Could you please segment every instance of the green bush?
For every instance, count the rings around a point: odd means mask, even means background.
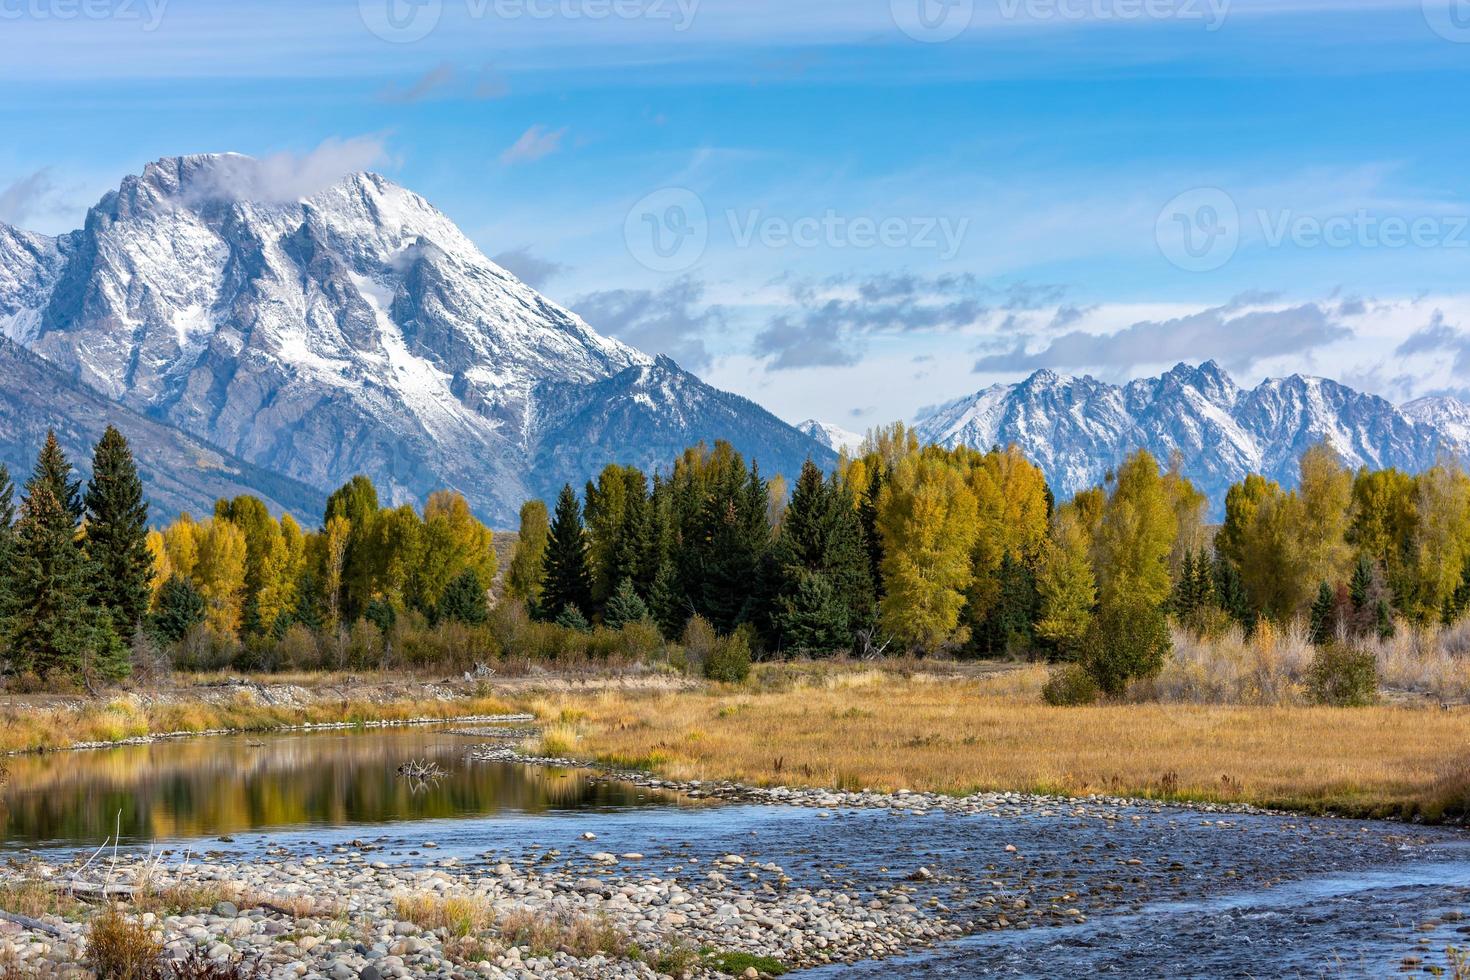
[[[1372,652],[1353,648],[1337,643],[1330,643],[1317,648],[1309,674],[1309,685],[1315,700],[1322,704],[1340,707],[1354,707],[1372,705],[1377,699],[1378,676],[1376,659]]]
[[[746,630],[738,629],[733,634],[718,639],[704,662],[704,673],[709,680],[739,684],[749,677],[752,661],[750,641]]]
[[[1086,668],[1079,664],[1065,664],[1053,669],[1047,682],[1043,689],[1043,699],[1047,704],[1055,706],[1079,706],[1093,704],[1099,699],[1101,692],[1098,682]]]
[[[1160,608],[1143,600],[1127,598],[1105,602],[1089,629],[1084,641],[1081,663],[1096,681],[1103,694],[1113,697],[1121,695],[1131,680],[1157,676],[1173,649],[1165,614]]]

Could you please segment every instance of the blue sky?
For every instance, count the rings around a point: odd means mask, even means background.
[[[1470,178],[1465,92],[1470,90],[1470,1],[1424,0],[293,0],[0,0],[0,220],[51,233],[75,227],[99,195],[150,160],[175,153],[232,150],[322,169],[377,169],[425,195],[503,263],[605,330],[648,350],[667,352],[717,384],[751,396],[793,422],[812,415],[856,430],[1042,367],[1118,380],[1213,356],[1245,382],[1293,370],[1335,376],[1395,400],[1470,387]]]

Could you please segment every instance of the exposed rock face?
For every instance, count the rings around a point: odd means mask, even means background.
[[[1359,392],[1330,380],[1298,375],[1266,381],[1250,391],[1242,389],[1213,361],[1194,368],[1181,364],[1163,376],[1116,387],[1089,377],[1066,377],[1042,370],[1019,384],[995,386],[933,410],[915,426],[921,440],[986,449],[1014,443],[1042,467],[1060,499],[1101,482],[1108,470],[1137,448],[1146,448],[1165,461],[1177,450],[1183,456],[1184,472],[1209,496],[1218,514],[1228,486],[1254,471],[1291,486],[1296,483],[1298,458],[1308,446],[1326,439],[1351,467],[1397,467],[1415,472],[1433,464],[1441,453],[1463,455],[1470,450],[1470,411],[1452,399],[1413,403],[1401,410],[1380,397]]]
[[[720,436],[777,467],[825,449],[743,400],[721,395],[675,367],[666,372],[659,417],[608,404],[604,443],[545,413],[547,406],[570,405],[589,423],[598,415],[593,399],[573,395],[578,386],[602,386],[632,370],[654,369],[654,359],[597,332],[487,259],[449,220],[417,195],[375,174],[354,174],[304,198],[276,200],[256,161],[233,154],[166,158],[127,178],[89,212],[84,228],[55,240],[0,227],[0,331],[46,358],[72,378],[133,409],[324,491],[365,472],[393,502],[417,501],[441,486],[459,490],[493,521],[510,520],[522,500],[564,480],[581,480],[591,462],[624,457],[624,450]],[[577,469],[547,471],[532,462],[565,458],[581,460]],[[567,454],[544,438],[575,439]]]
[[[274,513],[289,512],[309,527],[320,519],[326,497],[315,488],[245,462],[165,424],[141,416],[64,375],[52,365],[11,342],[0,340],[0,457],[18,486],[28,477],[48,430],[54,429],[69,458],[84,477],[89,474],[93,448],[110,422],[127,435],[142,473],[153,522],[168,522],[184,511],[207,516],[212,500],[249,493],[261,498]]]

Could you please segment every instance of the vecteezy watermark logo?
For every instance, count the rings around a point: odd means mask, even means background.
[[[998,0],[1000,14],[1005,20],[1067,21],[1107,23],[1153,21],[1202,21],[1209,32],[1218,31],[1228,17],[1231,0]]]
[[[442,15],[442,0],[359,0],[359,10],[362,21],[369,31],[383,40],[393,43],[412,43],[427,37],[437,26]]]
[[[1163,255],[1178,268],[1193,272],[1209,272],[1223,267],[1234,257],[1243,239],[1271,248],[1361,250],[1440,249],[1470,250],[1470,215],[1445,213],[1413,216],[1380,213],[1367,208],[1324,215],[1299,212],[1291,209],[1257,209],[1243,215],[1230,194],[1217,188],[1200,188],[1178,195],[1161,210],[1156,223],[1156,240]]]
[[[1180,194],[1166,205],[1157,218],[1155,233],[1158,246],[1165,257],[1176,266],[1187,271],[1206,272],[1220,269],[1231,260],[1240,244],[1240,214],[1234,199],[1224,191],[1217,188],[1199,188]]]
[[[138,22],[144,32],[153,32],[162,22],[169,0],[0,0],[0,21],[74,21],[78,20]]]
[[[471,21],[492,20],[509,22],[522,20],[541,21],[561,20],[570,21],[641,20],[670,23],[676,32],[685,32],[692,26],[701,0],[450,0],[464,5],[465,16]],[[363,23],[378,37],[394,43],[411,43],[425,38],[440,24],[446,0],[358,0]]]
[[[971,25],[974,15],[974,0],[890,0],[892,18],[897,27],[911,38],[926,43],[942,43],[958,37]]]
[[[908,249],[933,252],[943,261],[955,259],[969,231],[970,218],[847,215],[830,208],[818,215],[792,217],[767,214],[758,209],[729,209],[723,212],[723,222],[712,223],[702,198],[685,188],[667,188],[645,196],[630,211],[625,219],[624,236],[631,255],[648,269],[663,273],[686,272],[703,258],[715,225],[728,235],[729,243],[738,249],[858,250],[879,249]]]
[[[669,273],[687,271],[700,261],[708,244],[709,234],[708,214],[702,199],[692,191],[684,188],[665,188],[647,195],[635,204],[625,219],[624,236],[630,255],[651,271]]]
[[[1470,0],[1423,0],[1422,7],[1425,19],[1433,31],[1448,40],[1459,43],[1470,43]]]

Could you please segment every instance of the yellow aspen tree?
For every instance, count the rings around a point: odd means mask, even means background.
[[[246,575],[247,547],[244,532],[231,522],[221,519],[213,519],[198,526],[198,552],[193,577],[196,586],[206,602],[206,624],[218,634],[233,635],[239,631]]]
[[[351,521],[345,517],[335,516],[328,519],[323,530],[323,592],[326,603],[326,626],[332,631],[341,625],[343,581],[347,550],[351,537]]]
[[[449,583],[466,571],[474,571],[482,584],[488,586],[495,576],[498,562],[493,548],[493,532],[473,516],[466,501],[460,494],[450,491],[438,491],[429,497],[424,510],[424,560],[421,568],[420,599],[430,607],[437,605]]]
[[[1096,545],[1097,575],[1103,600],[1134,600],[1158,606],[1168,598],[1172,588],[1169,563],[1178,529],[1177,517],[1156,459],[1145,450],[1138,450],[1119,467],[1111,494],[1100,521]]]
[[[1343,464],[1338,454],[1326,443],[1320,443],[1306,450],[1300,461],[1300,482],[1296,494],[1300,499],[1301,526],[1297,529],[1307,587],[1315,591],[1323,581],[1334,585],[1345,581],[1351,568],[1353,553],[1347,539],[1352,499],[1353,475]]]
[[[1413,545],[1416,592],[1413,614],[1422,621],[1433,621],[1441,617],[1460,586],[1470,548],[1470,480],[1456,464],[1441,462],[1417,478],[1417,524]]]
[[[882,567],[886,592],[881,611],[883,626],[898,642],[916,650],[935,651],[967,639],[958,622],[972,578],[971,552],[978,529],[976,501],[963,472],[941,457],[930,454],[902,457],[879,497],[877,522],[884,547]]]
[[[195,566],[198,560],[198,541],[200,527],[186,512],[164,531],[164,546],[173,572],[186,578],[193,579]]]
[[[996,450],[974,460],[969,472],[969,483],[977,502],[978,530],[972,557],[974,579],[969,592],[969,610],[972,626],[982,622],[995,605],[1001,591],[997,573],[1006,554],[1030,569],[1034,569],[1048,531],[1047,490],[1044,474],[1026,459],[1016,446]]]
[[[175,570],[169,557],[164,533],[155,529],[149,531],[146,537],[146,545],[152,560],[153,573],[150,609],[156,600],[165,582],[175,574]]]
[[[1037,571],[1037,589],[1040,600],[1040,612],[1036,627],[1036,633],[1066,653],[1077,649],[1086,634],[1091,621],[1097,597],[1096,581],[1091,562],[1091,537],[1076,507],[1069,504],[1059,508],[1054,516],[1049,535],[1043,545]]]

